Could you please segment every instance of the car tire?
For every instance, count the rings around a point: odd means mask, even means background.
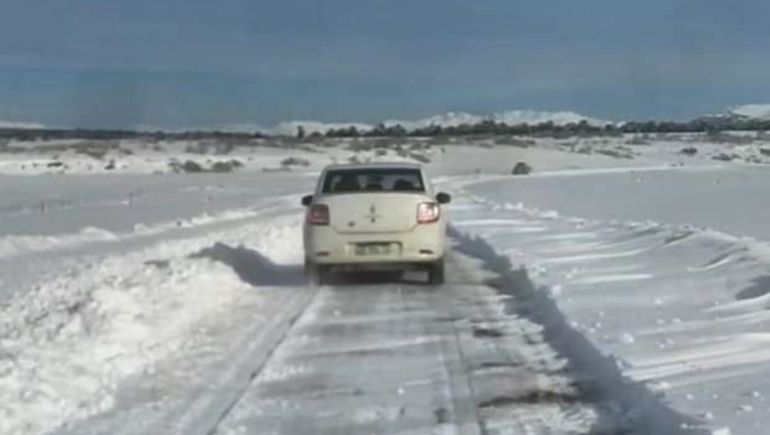
[[[304,269],[305,277],[308,283],[312,285],[324,285],[328,283],[330,274],[329,268],[326,266],[314,264],[310,262],[306,262]]]
[[[428,278],[429,284],[434,285],[439,285],[444,284],[445,280],[445,273],[444,260],[442,259],[430,265],[428,272]]]

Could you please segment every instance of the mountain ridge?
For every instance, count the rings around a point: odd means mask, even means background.
[[[570,111],[509,110],[501,112],[485,114],[479,114],[462,111],[452,111],[412,120],[389,119],[380,123],[387,127],[400,125],[407,130],[412,130],[434,126],[447,127],[454,127],[464,124],[477,124],[487,120],[513,125],[524,124],[538,124],[546,122],[552,122],[557,125],[564,125],[584,121],[592,125],[601,126],[615,122],[602,120]],[[308,120],[293,120],[279,123],[271,127],[245,123],[220,125],[214,128],[230,132],[242,132],[259,131],[263,133],[274,135],[295,135],[301,125],[306,134],[323,133],[331,129],[346,129],[354,126],[358,131],[371,130],[379,124],[374,124],[358,122],[328,122]]]
[[[330,130],[348,129],[353,127],[360,132],[374,129],[381,124],[387,127],[399,125],[409,131],[436,126],[447,128],[465,124],[472,125],[488,121],[507,124],[511,126],[523,124],[535,125],[550,122],[556,125],[564,125],[585,122],[593,126],[604,126],[609,124],[622,125],[625,121],[610,121],[588,116],[572,111],[507,110],[499,112],[483,114],[464,111],[451,111],[416,119],[389,119],[379,123],[368,123],[355,121],[347,122],[330,122],[311,120],[293,120],[281,122],[271,126],[253,123],[226,123],[207,127],[165,128],[140,125],[132,127],[138,131],[162,131],[173,132],[196,131],[219,131],[231,133],[251,133],[258,132],[269,135],[288,136],[296,135],[300,127],[308,134],[318,133],[323,134]],[[770,104],[747,104],[728,107],[723,113],[702,116],[696,119],[717,121],[733,119],[770,121]],[[41,123],[0,120],[0,129],[62,129],[66,130],[75,128],[49,126]]]

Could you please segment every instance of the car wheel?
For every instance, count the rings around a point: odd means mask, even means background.
[[[428,276],[428,280],[431,285],[442,285],[445,281],[445,270],[444,263],[443,259],[430,265]]]

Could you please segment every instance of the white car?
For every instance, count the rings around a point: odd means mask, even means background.
[[[328,166],[322,172],[314,194],[302,197],[302,204],[308,208],[303,231],[306,273],[316,283],[326,283],[331,272],[365,270],[426,270],[430,284],[441,284],[444,280],[446,218],[441,206],[450,202],[451,196],[445,193],[434,193],[422,166],[414,164],[394,163],[390,164],[357,164]]]

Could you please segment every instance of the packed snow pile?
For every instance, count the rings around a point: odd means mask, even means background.
[[[0,400],[0,434],[41,434],[113,408],[139,405],[122,397],[131,388],[137,389],[132,395],[142,395],[143,379],[152,378],[154,384],[199,376],[203,364],[214,356],[190,354],[212,347],[226,324],[247,316],[252,320],[267,319],[279,301],[266,291],[255,291],[260,286],[269,286],[280,273],[277,265],[301,263],[301,218],[294,195],[286,197],[285,192],[295,192],[299,182],[271,174],[271,187],[262,186],[255,195],[252,179],[235,176],[217,181],[216,189],[198,188],[195,181],[159,191],[121,205],[124,222],[112,222],[110,213],[97,213],[88,200],[67,201],[68,206],[37,210],[0,210],[5,227],[0,227]],[[96,227],[67,234],[43,235],[68,228],[55,223],[75,214],[81,222],[97,220]],[[127,186],[140,187],[147,177],[135,177],[124,184],[104,183],[99,190],[115,197],[124,197]],[[188,203],[198,201],[216,209],[211,201],[219,202],[219,213],[198,215],[201,206],[168,207],[180,192]],[[88,181],[99,187],[99,176],[74,183],[63,182],[62,196],[78,198],[78,191],[67,190]],[[167,374],[157,375],[173,357],[189,360]],[[27,234],[7,234],[15,226]],[[155,406],[163,406],[163,396],[157,396]],[[25,187],[28,197],[36,190]],[[242,207],[228,211],[225,207]]]

